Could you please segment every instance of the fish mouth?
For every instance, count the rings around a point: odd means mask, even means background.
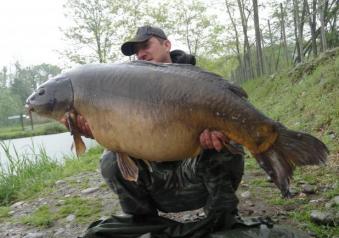
[[[26,109],[28,113],[34,112],[35,110],[32,104],[28,103],[25,104],[25,109]]]

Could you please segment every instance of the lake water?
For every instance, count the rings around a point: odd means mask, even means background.
[[[71,150],[71,147],[73,142],[73,138],[69,132],[57,134],[30,137],[0,141],[4,144],[9,147],[10,154],[15,156],[15,149],[19,155],[31,155],[39,152],[39,148],[43,147],[49,157],[61,161],[64,156],[75,156],[75,152]],[[2,147],[0,147],[0,164],[6,167],[8,160],[6,155]],[[87,149],[97,145],[96,141],[83,137],[83,139]],[[34,153],[33,150],[33,144],[34,146]]]

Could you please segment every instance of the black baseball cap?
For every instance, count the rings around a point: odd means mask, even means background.
[[[153,36],[158,37],[163,39],[167,39],[167,37],[163,30],[157,27],[147,26],[143,26],[138,28],[137,32],[134,38],[122,44],[121,49],[122,53],[127,56],[130,56],[136,53],[135,50],[135,45],[138,43],[144,42],[151,38]]]

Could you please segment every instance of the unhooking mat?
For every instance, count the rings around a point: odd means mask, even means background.
[[[225,227],[218,227],[217,233],[215,230],[215,219],[210,217],[196,222],[186,223],[180,223],[161,217],[146,217],[137,219],[132,216],[126,216],[122,217],[118,216],[112,216],[111,218],[94,222],[90,225],[85,234],[82,238],[260,238],[305,238],[310,236],[294,228],[277,225],[273,225],[269,219],[257,218],[242,218],[235,221],[231,219],[225,223]]]

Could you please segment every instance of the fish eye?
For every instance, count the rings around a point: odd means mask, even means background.
[[[38,95],[41,95],[39,96],[44,95],[45,91],[45,89],[44,88],[40,88],[38,91]]]

